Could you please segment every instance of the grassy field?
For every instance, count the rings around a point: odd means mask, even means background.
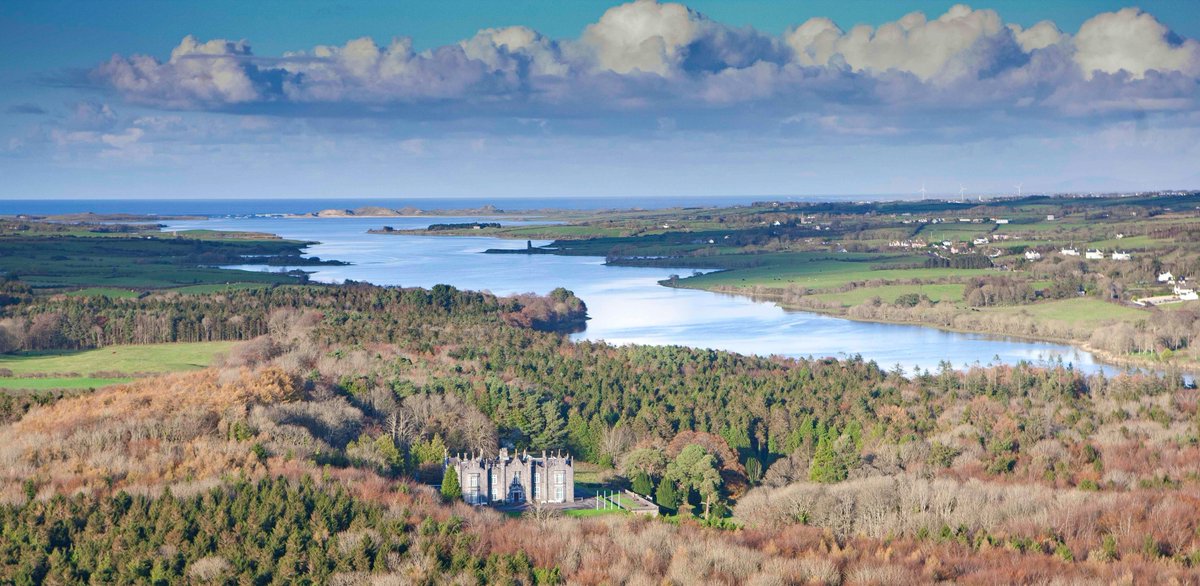
[[[74,297],[107,297],[115,299],[118,298],[135,298],[141,293],[135,290],[110,287],[88,287],[81,289],[69,292],[65,294]]]
[[[946,301],[951,302],[957,302],[962,300],[963,296],[964,284],[924,284],[922,285],[888,285],[876,287],[863,287],[844,292],[818,294],[811,296],[826,302],[837,302],[847,307],[860,304],[875,296],[888,303],[894,303],[898,296],[913,293],[926,296],[936,302]]]
[[[184,294],[203,294],[245,290],[263,289],[271,285],[264,283],[251,283],[240,282],[236,283],[194,285],[167,289],[166,292],[174,292]]]
[[[135,379],[128,377],[60,377],[38,378],[6,378],[0,377],[0,390],[26,390],[37,391],[63,389],[85,389],[98,388],[109,385],[129,382]]]
[[[112,346],[93,350],[77,351],[24,352],[16,354],[0,355],[0,368],[11,370],[15,378],[37,374],[76,373],[87,375],[96,372],[118,372],[123,373],[166,372],[197,369],[208,366],[216,355],[229,350],[237,342],[203,342],[191,343]]]
[[[987,308],[982,311],[1001,313],[1027,314],[1039,320],[1053,320],[1067,322],[1073,324],[1100,324],[1105,322],[1121,320],[1134,321],[1148,317],[1147,311],[1090,298],[1078,298],[1049,301],[1028,305]]]
[[[984,269],[921,268],[901,269],[873,268],[879,263],[866,261],[808,260],[798,258],[792,262],[772,262],[756,267],[710,273],[681,279],[680,285],[693,288],[770,286],[778,287],[796,285],[816,289],[836,288],[850,282],[876,280],[906,280],[915,279],[928,280],[946,278],[963,278],[993,273]]]

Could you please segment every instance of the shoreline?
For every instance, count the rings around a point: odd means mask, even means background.
[[[971,334],[1015,339],[1030,342],[1037,342],[1067,345],[1092,355],[1099,361],[1115,367],[1160,370],[1176,368],[1194,373],[1200,373],[1200,362],[1168,362],[1118,355],[1105,350],[1095,348],[1087,342],[1074,339],[979,330],[969,330],[944,326],[928,322],[887,320],[855,317],[837,312],[833,310],[798,306],[785,303],[780,299],[781,295],[744,293],[721,289],[712,289],[701,287],[683,287],[660,283],[660,287],[688,289],[748,298],[755,301],[772,303],[786,311],[796,311],[812,313],[856,322],[923,327],[952,333]]]

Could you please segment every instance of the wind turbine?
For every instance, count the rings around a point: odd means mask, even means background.
[[[960,203],[965,203],[965,188],[961,183],[960,186]]]
[[[922,199],[926,199],[926,189],[924,181],[923,183],[922,181],[922,185],[919,191],[921,193]]]
[[[1018,197],[1020,198],[1022,195],[1022,188],[1023,184],[1019,182],[1016,186],[1018,190]]]

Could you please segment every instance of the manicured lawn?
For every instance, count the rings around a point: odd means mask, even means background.
[[[607,515],[616,515],[629,514],[629,512],[623,509],[571,509],[563,512],[564,516],[582,518],[593,517]]]
[[[34,352],[0,355],[0,368],[10,369],[15,377],[41,373],[77,373],[81,375],[72,380],[84,378],[94,372],[118,372],[122,373],[165,372],[199,369],[208,366],[217,354],[228,350],[237,342],[205,342],[195,343],[113,346],[94,350]]]

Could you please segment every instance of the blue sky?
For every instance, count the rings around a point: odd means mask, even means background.
[[[0,197],[310,197],[688,195],[803,195],[914,192],[924,181],[932,192],[1007,192],[1020,181],[1027,191],[1096,191],[1198,187],[1200,11],[1190,0],[1141,2],[1137,10],[1109,1],[1007,1],[958,6],[951,2],[699,1],[685,4],[492,0],[476,2],[9,2],[0,4]]]

